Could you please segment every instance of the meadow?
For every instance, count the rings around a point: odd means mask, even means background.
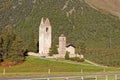
[[[0,78],[13,77],[26,77],[30,76],[28,77],[43,76],[56,76],[69,75],[73,75],[88,74],[101,73],[105,74],[103,73],[112,73],[119,72],[120,70],[120,69],[116,68],[112,68],[108,67],[104,68],[105,67],[100,67],[88,64],[89,65],[84,65],[82,64],[87,64],[86,62],[82,63],[73,63],[63,62],[59,60],[58,60],[42,59],[38,57],[34,57],[28,56],[30,57],[27,57],[25,62],[18,65],[13,66],[6,68],[0,67]],[[4,70],[5,68],[5,72],[4,74]]]
[[[38,47],[37,42],[38,44],[38,38],[39,28],[40,22],[42,17],[47,18],[49,18],[52,28],[52,41],[58,44],[58,38],[61,34],[65,35],[67,39],[67,43],[71,43],[75,45],[78,50],[81,45],[81,43],[84,43],[88,51],[87,53],[83,53],[86,57],[88,59],[94,62],[105,65],[110,66],[119,67],[120,65],[119,53],[120,53],[120,27],[120,20],[118,17],[111,14],[103,10],[97,10],[90,6],[83,0],[73,0],[75,1],[69,0],[68,2],[64,0],[35,0],[33,3],[33,0],[19,0],[21,1],[15,0],[1,0],[0,3],[0,8],[1,6],[0,13],[1,14],[0,21],[0,31],[8,25],[12,25],[15,29],[16,35],[20,37],[23,41],[25,46],[25,49],[29,51],[30,52],[37,52]],[[65,5],[67,7],[64,9]]]

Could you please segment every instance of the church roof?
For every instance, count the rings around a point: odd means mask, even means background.
[[[75,48],[75,46],[74,45],[70,43],[71,44],[67,44],[66,47],[67,47],[71,46]]]
[[[75,48],[76,48],[73,44],[69,43],[71,44],[67,44],[66,47],[70,47],[71,46]],[[59,48],[59,45],[56,45],[57,48]]]

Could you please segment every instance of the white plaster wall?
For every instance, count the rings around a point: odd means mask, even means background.
[[[66,48],[66,51],[70,52],[70,54],[75,54],[75,48],[71,46],[70,46]]]
[[[51,46],[51,36],[52,38],[51,31],[51,25],[50,24],[46,24],[45,21],[44,23],[42,19],[41,22],[41,23],[39,27],[39,53],[41,54],[45,54],[45,55],[49,53],[49,50]],[[48,28],[48,31],[46,31],[46,28]]]
[[[40,25],[39,30],[39,53],[44,53],[44,28],[42,28],[42,25]]]

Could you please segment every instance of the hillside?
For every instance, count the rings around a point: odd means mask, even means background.
[[[106,11],[111,13],[120,17],[120,0],[84,0],[86,1],[91,5],[96,8],[101,9],[103,10],[101,11]]]
[[[33,5],[32,0],[29,1],[25,0],[0,0],[0,30],[1,32],[1,28],[7,25],[13,24],[11,25],[16,26],[16,24],[19,20],[24,18],[28,16],[31,11],[33,7]]]
[[[76,46],[77,50],[80,45],[80,43],[85,43],[88,52],[83,54],[92,61],[107,65],[113,64],[115,64],[111,66],[119,66],[120,64],[119,54],[120,52],[119,48],[120,48],[120,21],[117,17],[110,14],[105,14],[100,11],[94,9],[84,2],[84,0],[35,0],[0,0],[0,28],[5,26],[11,24],[15,27],[16,31],[16,34],[20,36],[23,40],[25,44],[26,49],[29,51],[37,51],[38,35],[38,30],[41,19],[43,16],[44,18],[48,17],[51,23],[52,27],[52,34],[53,42],[57,42],[58,44],[58,38],[60,34],[64,34],[67,38],[67,43],[72,43]],[[32,48],[33,50],[30,49],[31,45],[36,47]],[[114,56],[110,55],[114,53]],[[106,63],[106,59],[107,57],[107,61]]]

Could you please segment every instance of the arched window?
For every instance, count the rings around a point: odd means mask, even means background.
[[[46,29],[46,32],[48,32],[48,26]]]

